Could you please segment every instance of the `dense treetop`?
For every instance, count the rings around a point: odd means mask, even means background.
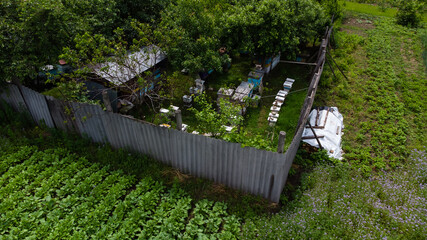
[[[231,51],[241,51],[263,55],[270,55],[280,51],[286,51],[292,55],[300,44],[313,41],[329,22],[331,15],[339,11],[337,2],[333,0],[246,0],[242,1],[230,0],[211,0],[207,1],[189,0],[139,0],[135,1],[109,0],[86,1],[80,0],[62,1],[40,0],[5,0],[0,2],[0,51],[5,54],[0,55],[0,73],[3,81],[32,79],[43,65],[56,63],[64,48],[76,48],[79,36],[100,34],[104,39],[115,39],[117,30],[122,33],[125,41],[130,42],[141,36],[132,26],[132,22],[146,23],[162,37],[160,45],[163,45],[171,63],[177,69],[187,68],[192,72],[214,69],[221,70],[222,65],[230,61],[229,55],[220,53],[217,49],[224,47]]]

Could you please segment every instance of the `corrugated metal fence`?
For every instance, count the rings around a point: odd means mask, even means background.
[[[242,148],[240,144],[187,133],[172,129],[163,128],[118,114],[103,111],[99,106],[87,104],[66,102],[43,95],[23,86],[21,92],[16,85],[9,85],[8,89],[1,94],[2,98],[18,111],[28,111],[37,123],[70,131],[76,131],[82,135],[86,135],[97,143],[108,142],[115,148],[125,148],[145,154],[181,170],[199,177],[204,177],[231,187],[262,196],[277,202],[280,196],[292,159],[286,156],[290,154],[281,154],[248,147]]]
[[[199,177],[204,177],[225,185],[267,198],[274,202],[278,202],[283,188],[286,182],[288,174],[300,142],[302,133],[309,114],[325,60],[326,47],[330,34],[329,29],[322,44],[316,67],[301,114],[296,133],[287,151],[283,154],[247,147],[242,148],[241,144],[228,142],[199,135],[159,127],[142,121],[117,114],[103,111],[99,106],[80,103],[69,103],[49,97],[43,95],[23,86],[19,88],[14,85],[9,85],[8,89],[0,94],[0,97],[10,104],[16,111],[28,111],[38,124],[44,123],[49,127],[55,127],[63,130],[74,131],[89,137],[95,142],[101,143],[107,142],[116,148],[125,148],[145,154],[181,170]]]

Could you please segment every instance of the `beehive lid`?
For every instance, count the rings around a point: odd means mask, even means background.
[[[277,96],[274,98],[278,101],[284,102],[285,98],[283,97]]]
[[[259,79],[263,77],[264,75],[262,72],[252,71],[248,74],[248,78],[250,78]]]
[[[270,112],[269,115],[269,117],[273,117],[278,118],[279,116],[280,115],[276,112]]]
[[[274,117],[268,117],[268,119],[267,120],[272,123],[276,123],[278,119]]]
[[[275,106],[273,105],[270,109],[270,110],[275,112],[279,112],[281,108],[277,106]]]

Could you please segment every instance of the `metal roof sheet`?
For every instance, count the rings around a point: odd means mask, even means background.
[[[164,60],[166,58],[166,54],[162,52],[160,48],[156,46],[149,46],[141,49],[140,51],[129,54],[127,59],[124,62],[124,64],[120,64],[116,62],[108,62],[94,66],[92,71],[99,76],[112,83],[116,85],[120,85],[127,82],[142,73]]]

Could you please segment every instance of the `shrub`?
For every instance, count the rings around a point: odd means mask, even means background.
[[[396,17],[397,23],[401,25],[411,27],[415,27],[419,26],[420,23],[422,18],[422,14],[421,14],[423,7],[423,3],[420,2],[416,0],[412,0],[408,1],[401,1],[398,12],[397,11]]]

